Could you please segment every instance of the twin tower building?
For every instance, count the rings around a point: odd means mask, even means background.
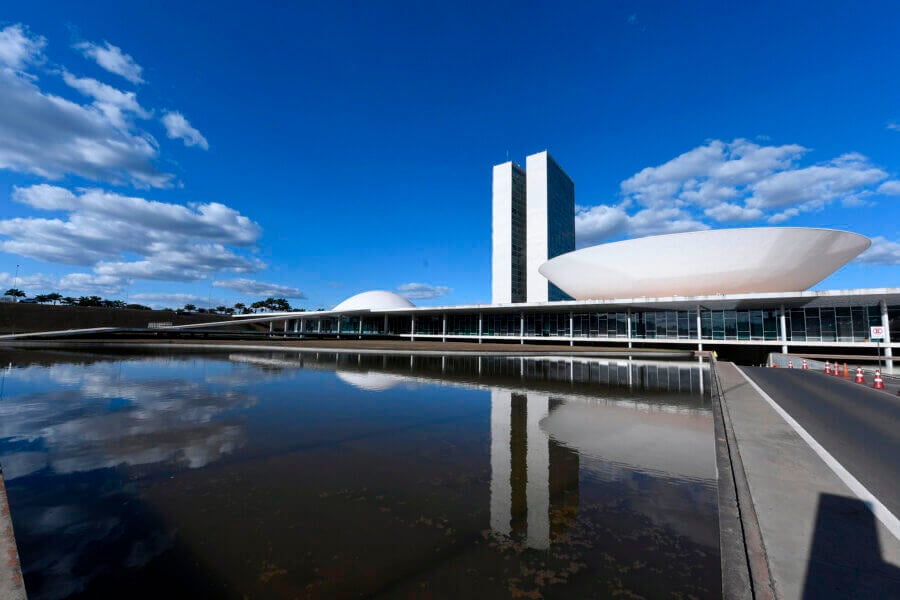
[[[547,260],[575,249],[574,213],[575,209],[574,183],[546,150],[526,157],[525,170],[512,162],[506,162],[493,167],[492,270],[492,303],[546,302],[572,299],[539,273],[538,269]]]

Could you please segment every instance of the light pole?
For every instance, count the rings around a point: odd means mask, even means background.
[[[17,280],[19,268],[19,264],[16,265],[16,266],[13,285],[13,289],[17,289]],[[16,296],[15,298],[14,296],[14,301],[18,301]]]

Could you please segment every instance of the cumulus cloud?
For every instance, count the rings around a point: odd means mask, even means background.
[[[0,241],[1,250],[44,261],[92,267],[96,276],[135,279],[190,281],[207,278],[219,271],[246,273],[257,271],[265,266],[260,260],[239,255],[232,247],[248,248],[253,246],[261,233],[260,226],[234,209],[219,203],[204,203],[185,206],[120,195],[96,189],[79,190],[79,194],[57,186],[41,184],[23,188],[14,188],[13,199],[32,208],[66,214],[64,218],[20,218],[0,220],[0,234],[9,238]],[[111,279],[97,279],[93,283],[112,285]]]
[[[857,262],[867,264],[887,266],[893,266],[900,265],[900,242],[890,241],[881,236],[872,238],[872,246],[857,259]]]
[[[79,78],[66,71],[63,75],[64,82],[84,95],[94,99],[94,104],[110,121],[120,128],[127,128],[126,114],[129,113],[144,119],[149,118],[150,114],[140,106],[134,92],[125,92],[91,78]]]
[[[839,202],[846,206],[861,205],[871,194],[900,194],[900,182],[886,181],[890,175],[859,153],[849,153],[812,165],[801,166],[798,162],[809,154],[810,150],[797,144],[763,145],[744,139],[729,141],[712,140],[657,166],[645,168],[620,183],[621,196],[617,203],[581,208],[576,216],[576,233],[579,247],[612,238],[709,229],[709,222],[726,223],[767,222],[771,224],[783,223],[804,212],[819,210],[833,202]]]
[[[34,295],[38,293],[56,291],[58,283],[55,277],[45,274],[19,274],[4,272],[0,272],[0,286],[4,291],[9,288],[14,286],[24,291],[30,295]]]
[[[127,285],[130,285],[131,281],[117,276],[103,275],[99,275],[88,273],[70,273],[61,277],[58,283],[58,288],[67,292],[76,292],[108,296],[120,294]]]
[[[75,45],[87,57],[93,60],[102,68],[109,72],[120,76],[134,84],[139,84],[144,82],[141,75],[143,68],[137,64],[131,56],[125,53],[118,47],[106,42],[102,45],[86,42]]]
[[[14,70],[20,70],[29,63],[40,59],[42,51],[46,44],[45,38],[38,36],[29,36],[20,24],[15,24],[0,30],[0,64]]]
[[[163,116],[162,121],[166,128],[167,132],[167,136],[171,139],[182,139],[186,146],[199,146],[205,150],[208,150],[209,146],[206,139],[196,128],[192,127],[187,119],[180,112],[168,112]]]
[[[235,278],[233,279],[213,281],[212,285],[215,287],[229,289],[244,294],[254,296],[279,297],[299,299],[305,299],[306,297],[300,290],[294,287],[271,283],[264,282],[246,278]]]
[[[896,180],[892,180],[882,183],[877,189],[877,193],[885,195],[897,196],[900,195],[900,181]]]
[[[130,296],[130,300],[156,308],[169,307],[179,307],[189,304],[193,304],[197,306],[206,307],[208,304],[213,307],[223,305],[230,305],[230,302],[226,301],[222,298],[185,293],[138,293]]]
[[[452,292],[452,288],[445,286],[435,286],[424,283],[413,283],[400,284],[397,288],[397,292],[401,295],[409,299],[431,299],[445,296]]]
[[[64,72],[63,76],[72,87],[94,99],[91,104],[84,105],[41,91],[35,75],[23,69],[39,61],[44,38],[31,36],[18,24],[0,30],[0,168],[37,175],[49,179],[58,179],[69,173],[94,180],[135,185],[139,187],[165,187],[171,184],[172,175],[160,172],[154,164],[159,152],[156,140],[148,133],[131,129],[123,116],[123,110],[142,117],[147,113],[137,103],[136,98],[92,79],[80,79]]]

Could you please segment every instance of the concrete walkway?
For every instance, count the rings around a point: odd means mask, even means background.
[[[2,472],[0,468],[0,598],[7,600],[24,600],[26,596],[11,519]]]
[[[900,543],[799,435],[751,385],[742,373],[732,363],[718,363],[718,375],[724,399],[724,409],[735,439],[753,510],[742,510],[741,517],[747,538],[755,532],[761,537],[771,590],[762,585],[755,595],[759,598],[770,596],[787,599],[810,598],[900,598]]]

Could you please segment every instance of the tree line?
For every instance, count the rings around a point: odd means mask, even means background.
[[[190,303],[185,304],[182,308],[162,308],[163,311],[183,313],[236,315],[237,314],[251,314],[263,311],[279,311],[305,310],[300,308],[294,309],[285,298],[268,297],[264,300],[259,300],[248,305],[239,301],[230,307],[223,305],[207,308],[202,308]],[[62,295],[56,292],[48,294],[40,294],[31,299],[26,301],[31,303],[71,306],[113,308],[120,309],[151,310],[151,307],[136,303],[129,303],[116,299],[106,299],[96,295],[75,297]],[[10,288],[3,294],[16,300],[28,297],[25,292],[16,288]]]

